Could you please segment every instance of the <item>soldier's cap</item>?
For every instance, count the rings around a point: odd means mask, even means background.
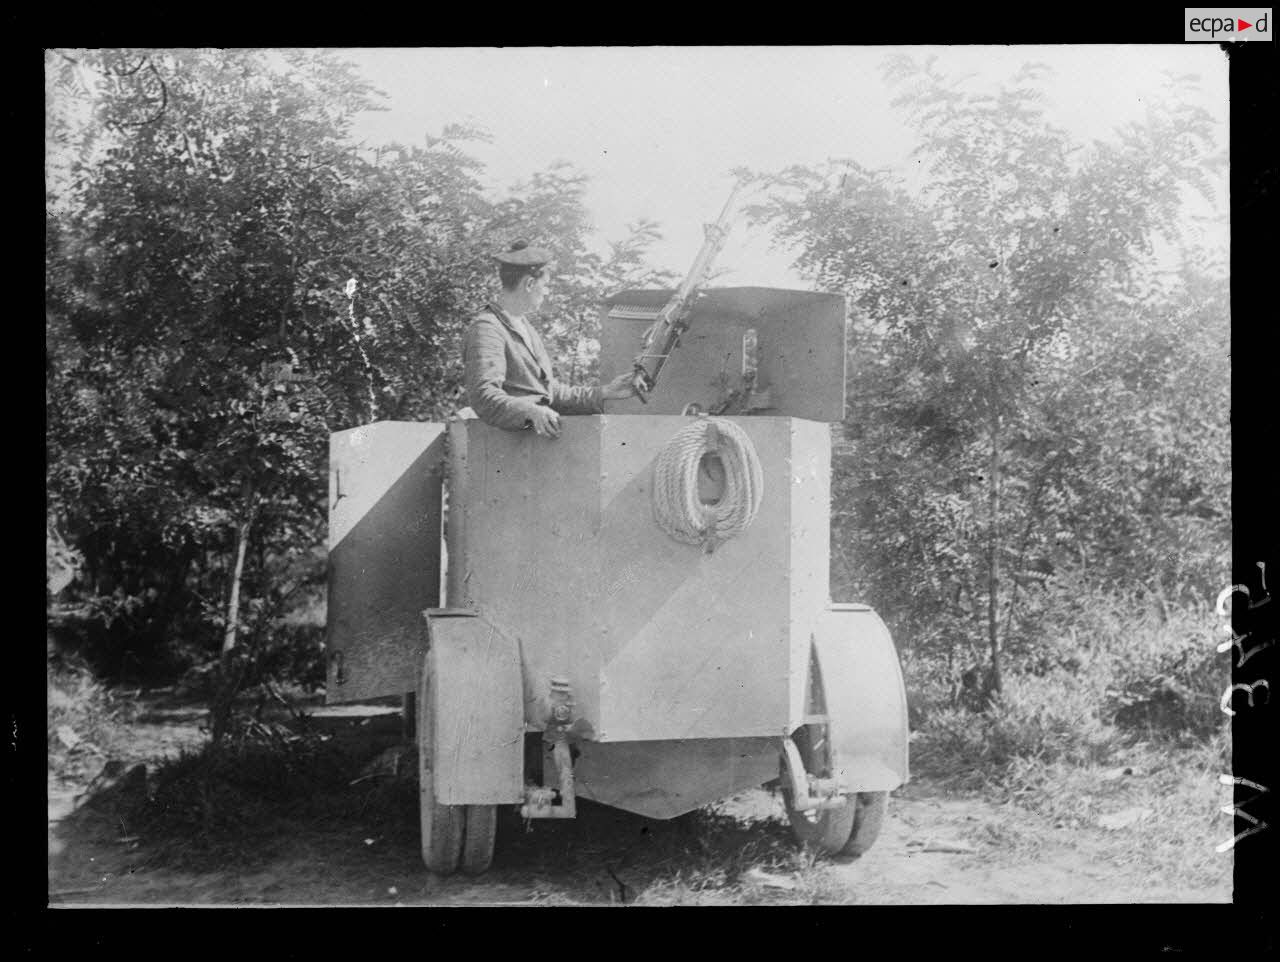
[[[553,260],[553,254],[547,249],[528,246],[526,241],[517,241],[511,245],[510,250],[493,255],[500,264],[519,267],[540,268]]]

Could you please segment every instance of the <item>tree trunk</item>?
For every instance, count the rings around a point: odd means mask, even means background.
[[[1019,575],[1025,574],[1025,563],[1030,537],[1038,517],[1040,499],[1047,484],[1048,470],[1052,462],[1037,475],[1035,486],[1027,510],[1027,520],[1021,535],[1013,580],[1011,587],[1010,605],[1005,614],[1004,633],[1009,633],[1019,594]]]
[[[244,487],[244,500],[240,524],[237,528],[236,553],[227,609],[226,624],[215,688],[209,711],[210,715],[211,749],[217,750],[230,726],[232,706],[248,672],[248,665],[241,659],[238,664],[232,654],[236,646],[239,622],[239,605],[242,581],[251,528],[257,511],[257,495],[253,483],[246,481]]]
[[[999,414],[993,414],[991,425],[991,441],[989,473],[990,534],[988,564],[988,637],[991,659],[990,692],[997,693],[1002,692],[1002,679],[998,623],[998,609],[1000,578],[999,552],[1000,544],[1000,475],[1001,467],[999,447],[1000,435]]]
[[[237,530],[236,558],[233,570],[226,620],[226,625],[222,647],[222,655],[226,655],[235,647],[238,629],[241,585],[250,532],[256,508],[256,494],[251,483],[246,483],[245,503],[242,520]]]

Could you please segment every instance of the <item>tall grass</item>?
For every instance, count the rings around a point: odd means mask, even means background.
[[[1229,655],[1216,653],[1215,620],[1207,606],[1163,611],[1132,607],[1106,595],[1078,593],[1078,586],[1059,586],[1046,592],[1023,625],[1023,637],[1011,640],[1003,689],[982,712],[957,695],[960,686],[939,655],[912,653],[903,659],[913,720],[913,770],[957,782],[961,787],[1000,786],[1028,763],[1086,766],[1104,763],[1139,740],[1165,747],[1208,745],[1228,729],[1227,719],[1217,706],[1230,681]]]
[[[1116,868],[1141,874],[1162,885],[1212,887],[1229,892],[1232,859],[1214,850],[1231,832],[1231,822],[1218,811],[1231,797],[1217,777],[1231,771],[1229,720],[1218,704],[1230,681],[1230,658],[1216,652],[1216,619],[1208,607],[1159,610],[1134,607],[1104,595],[1079,591],[1079,585],[1046,590],[1023,629],[1029,633],[1011,642],[1003,690],[980,712],[958,694],[961,687],[940,657],[911,654],[903,659],[913,720],[912,775],[936,779],[951,789],[980,791],[991,801],[1009,802],[1046,820],[1053,828],[1090,831],[1106,838],[1107,860]],[[1109,829],[1107,819],[1123,815],[1124,829]]]

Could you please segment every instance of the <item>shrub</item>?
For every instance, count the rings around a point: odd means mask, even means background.
[[[910,728],[914,731],[925,727],[936,712],[953,707],[955,682],[944,659],[916,649],[907,649],[899,653],[905,683]]]
[[[1041,674],[1061,669],[1089,678],[1099,690],[1097,708],[1101,718],[1128,731],[1139,731],[1148,736],[1209,738],[1218,731],[1225,716],[1218,710],[1219,699],[1230,682],[1230,656],[1217,653],[1214,632],[1218,623],[1207,602],[1172,607],[1155,596],[1138,601],[1099,590],[1075,572],[1060,572],[1044,589],[1025,597],[1016,632],[1006,649],[1013,672]]]
[[[1016,781],[1016,769],[1021,763],[1081,765],[1102,762],[1121,741],[1144,738],[1153,742],[1212,741],[1227,729],[1227,719],[1217,705],[1230,680],[1230,657],[1217,652],[1213,629],[1218,625],[1207,605],[1176,608],[1137,607],[1116,596],[1092,590],[1083,581],[1066,576],[1032,597],[1005,652],[1004,692],[981,712],[963,697],[959,666],[950,667],[939,653],[908,652],[903,658],[913,730],[913,770],[972,783]]]
[[[948,778],[955,778],[972,788],[992,779],[999,780],[1017,759],[1034,759],[1046,762],[1062,760],[1074,764],[1087,764],[1103,760],[1114,746],[1115,732],[1098,717],[1096,693],[1088,681],[1061,670],[1041,676],[1017,675],[1006,677],[1004,690],[983,713],[959,707],[939,707],[932,711],[925,726],[915,736],[912,746],[913,769]]]
[[[1216,622],[1206,613],[1181,612],[1161,625],[1152,616],[1134,623],[1122,651],[1113,651],[1112,682],[1106,692],[1106,707],[1118,727],[1151,735],[1188,736],[1205,741],[1223,728],[1227,717],[1219,708],[1221,695],[1231,683],[1230,654],[1218,654],[1211,629]]]

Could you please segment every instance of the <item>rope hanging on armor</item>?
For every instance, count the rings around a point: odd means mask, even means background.
[[[652,499],[655,522],[670,536],[684,543],[701,544],[709,554],[722,542],[740,533],[750,525],[758,512],[763,494],[763,474],[759,457],[750,438],[740,426],[730,420],[699,415],[695,421],[675,434],[662,449],[655,463]],[[725,474],[723,495],[716,502],[704,505],[699,498],[697,480],[701,459],[708,453],[715,453],[723,464]]]

